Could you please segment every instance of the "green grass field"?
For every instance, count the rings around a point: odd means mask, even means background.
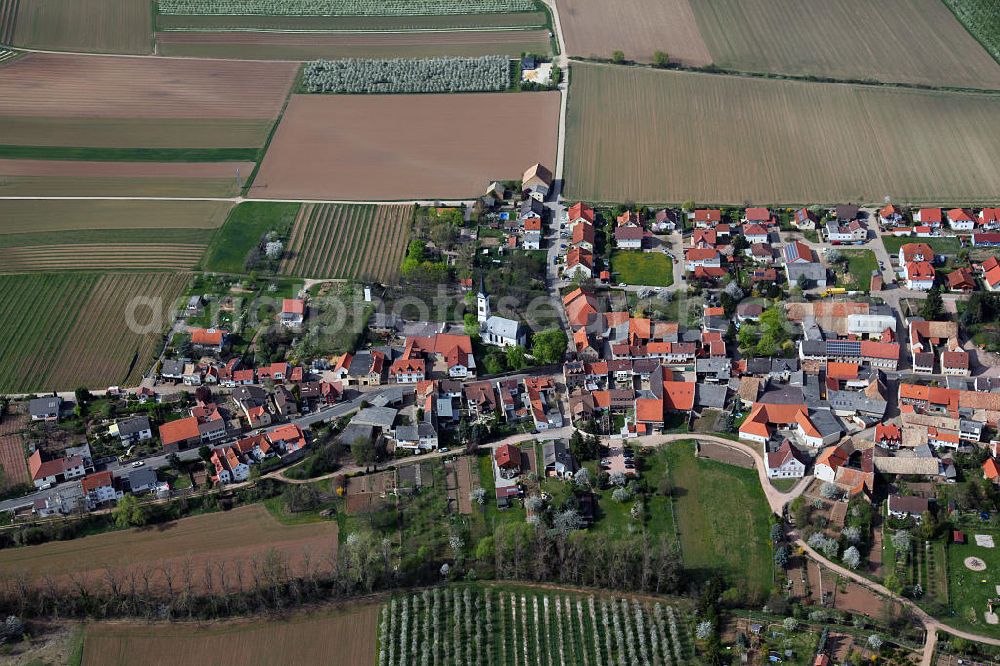
[[[888,253],[894,257],[898,256],[899,248],[903,245],[909,243],[924,243],[930,246],[936,253],[950,255],[957,254],[961,246],[959,239],[955,237],[923,238],[911,237],[899,237],[888,235],[882,235],[881,239]]]
[[[841,250],[842,255],[847,259],[848,272],[845,274],[837,270],[838,285],[851,290],[869,291],[872,271],[878,271],[878,262],[873,250],[864,250]]]
[[[273,230],[283,237],[287,235],[293,224],[300,207],[299,203],[244,202],[231,211],[228,218],[211,243],[203,261],[203,269],[210,272],[241,273],[245,271],[245,263],[249,254],[267,232]]]
[[[978,633],[1000,637],[1000,626],[986,624],[984,618],[988,599],[1000,597],[998,572],[1000,572],[1000,548],[985,548],[976,545],[974,537],[976,533],[992,535],[996,545],[1000,547],[1000,531],[984,529],[966,530],[967,544],[961,545],[949,544],[948,553],[949,592],[952,606],[956,614],[954,619],[958,626],[968,627]],[[978,557],[986,563],[987,569],[982,572],[973,572],[965,566],[964,562],[967,557]]]
[[[659,252],[621,251],[614,253],[611,260],[613,281],[633,285],[659,286],[664,287],[673,285],[673,263],[670,258]]]
[[[670,445],[664,452],[673,484],[684,565],[690,575],[697,577],[720,571],[729,576],[737,586],[751,594],[765,596],[772,583],[772,558],[769,536],[770,513],[755,471],[718,462],[695,459],[693,442],[686,441]]]

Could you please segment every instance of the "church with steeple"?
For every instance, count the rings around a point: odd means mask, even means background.
[[[519,321],[493,315],[491,311],[490,297],[486,291],[482,278],[480,279],[479,289],[476,297],[477,305],[477,317],[479,324],[481,341],[485,344],[502,347],[519,346],[525,346],[526,340],[524,328]]]

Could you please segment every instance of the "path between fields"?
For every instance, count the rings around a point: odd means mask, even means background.
[[[428,199],[373,201],[364,199],[350,200],[320,199],[279,199],[236,196],[232,197],[126,196],[33,196],[1,195],[0,200],[9,200],[44,201],[48,200],[61,201],[180,201],[241,203],[246,202],[325,204],[356,204],[361,203],[375,205],[400,205],[445,206],[474,205],[475,199],[452,200]]]

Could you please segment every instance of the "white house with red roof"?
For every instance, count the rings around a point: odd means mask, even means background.
[[[82,489],[86,497],[88,505],[92,509],[103,503],[117,500],[123,498],[123,493],[121,489],[116,486],[115,480],[111,471],[104,471],[87,475],[81,482]]]
[[[693,221],[696,228],[705,228],[714,226],[720,223],[722,218],[721,210],[717,209],[697,209],[690,216]]]
[[[996,207],[994,208],[985,208],[980,211],[977,216],[977,223],[982,229],[987,231],[1000,229],[1000,207]]]
[[[912,261],[903,264],[903,276],[907,286],[910,290],[928,291],[933,288],[935,277],[935,272],[932,264],[926,261]]]
[[[745,212],[744,223],[755,223],[765,226],[769,226],[773,223],[774,217],[768,208],[758,207],[748,207]]]
[[[571,279],[578,277],[586,279],[593,277],[594,263],[594,257],[592,252],[581,247],[572,247],[567,253],[565,266],[563,272],[564,279]]]
[[[761,224],[757,223],[751,223],[746,225],[742,229],[743,235],[750,244],[759,243],[769,243],[769,233],[767,228]]]
[[[85,462],[82,456],[77,455],[49,460],[43,460],[41,449],[36,449],[28,460],[28,467],[35,487],[40,488],[44,486],[82,477],[86,474]]]
[[[975,218],[966,210],[962,208],[955,208],[947,211],[947,217],[948,223],[951,229],[957,231],[972,231],[975,227]]]
[[[940,227],[944,219],[944,215],[941,208],[920,208],[913,216],[914,222],[924,225],[930,226],[935,228]]]
[[[566,221],[570,229],[577,224],[583,222],[593,225],[595,222],[595,212],[592,207],[582,202],[578,202],[568,208]]]
[[[879,222],[884,226],[889,226],[891,227],[905,224],[905,216],[901,209],[890,203],[889,203],[879,211]]]
[[[1000,260],[995,256],[989,258],[981,264],[981,268],[984,282],[988,290],[993,291],[1000,291]]]
[[[721,258],[719,252],[713,248],[690,248],[685,251],[685,267],[686,271],[691,272],[695,271],[698,267],[706,267],[721,268]]]
[[[241,482],[249,479],[250,469],[249,459],[234,446],[223,446],[213,450],[210,459],[215,469],[212,480],[217,483],[224,484]]]
[[[282,308],[279,318],[281,325],[290,328],[300,328],[304,322],[305,306],[305,301],[301,299],[295,299],[287,298],[283,299]]]

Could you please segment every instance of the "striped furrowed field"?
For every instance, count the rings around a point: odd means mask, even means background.
[[[1000,97],[988,94],[942,92],[885,87],[772,80],[574,63],[567,121],[566,180],[569,197],[597,201],[679,202],[692,199],[703,203],[736,204],[748,201],[759,204],[834,203],[841,201],[881,202],[887,195],[903,203],[969,204],[992,201],[1000,189],[1000,173],[995,168],[995,157],[1000,151]]]
[[[408,241],[414,207],[406,205],[380,205],[305,204],[300,210],[292,231],[287,254],[280,267],[283,274],[306,277],[374,280],[386,284],[395,282]]]
[[[181,293],[187,281],[184,273],[71,274],[37,274],[0,276],[0,392],[26,392],[40,390],[68,390],[84,384],[95,388],[133,382],[146,370],[160,344],[167,321],[166,312]]]
[[[115,244],[97,245],[87,244],[19,247],[5,249],[0,252],[3,262],[0,266],[0,273],[55,272],[69,270],[97,271],[112,270],[190,270],[196,267],[207,245],[155,244]]]
[[[27,48],[105,53],[147,54],[152,52],[152,15],[149,0],[0,0],[0,42]]]
[[[22,438],[18,433],[10,435],[0,435],[0,477],[0,490],[21,484],[30,483],[31,479],[26,463],[24,445]]]
[[[700,0],[691,4],[698,26],[716,66],[738,70],[966,88],[1000,89],[1000,66],[974,39],[940,0],[722,0]],[[778,37],[774,31],[777,25],[783,26]]]
[[[537,664],[569,664],[580,666],[607,664],[671,666],[690,663],[691,652],[684,619],[676,609],[668,605],[623,598],[611,599],[549,592],[436,588],[393,600],[383,607],[380,618],[378,666],[395,666],[399,664],[495,664],[507,666],[531,666]]]

